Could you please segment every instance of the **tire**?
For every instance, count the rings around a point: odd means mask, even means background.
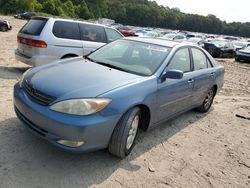
[[[197,110],[203,113],[204,113],[208,112],[213,102],[214,97],[216,93],[216,91],[215,87],[214,87],[210,89],[207,94],[201,106],[197,108]]]
[[[240,62],[240,58],[239,60],[238,56],[235,56],[235,60],[236,62]]]
[[[8,29],[9,28],[5,25],[2,25],[0,29],[1,31],[6,32]]]
[[[218,58],[223,58],[224,57],[223,52],[219,52]]]
[[[126,112],[122,117],[116,126],[113,132],[108,148],[110,153],[120,158],[124,158],[130,153],[133,148],[135,144],[135,140],[137,136],[138,130],[141,121],[141,113],[140,108],[136,107],[135,107]]]

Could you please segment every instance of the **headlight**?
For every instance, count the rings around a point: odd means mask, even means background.
[[[28,72],[28,71],[32,69],[29,69],[25,71],[20,78],[19,82],[19,86],[22,87],[23,82],[24,78]]]
[[[55,111],[64,113],[68,114],[79,115],[89,115],[97,112],[101,110],[107,106],[111,101],[110,99],[102,99],[94,98],[91,98],[87,99],[72,99],[59,102],[51,106],[50,105],[50,109]]]

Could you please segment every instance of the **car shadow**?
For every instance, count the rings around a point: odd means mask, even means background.
[[[43,181],[50,187],[71,187],[71,183],[80,187],[87,187],[101,183],[107,179],[116,171],[120,169],[128,171],[137,171],[142,167],[133,163],[133,160],[139,157],[152,148],[157,146],[165,142],[173,136],[190,125],[206,116],[206,114],[198,113],[194,111],[189,111],[171,121],[168,121],[159,126],[152,129],[147,132],[140,132],[136,142],[138,142],[129,156],[122,160],[113,156],[106,150],[83,154],[75,154],[62,151],[43,140],[31,134],[17,118],[11,118],[0,122],[0,182],[3,182],[2,186],[5,187],[8,182],[13,184],[13,179],[7,177],[11,176],[11,177],[15,176],[15,183],[21,187],[27,187],[27,185],[38,186],[36,187],[43,186]]]
[[[30,68],[31,67],[26,66],[28,67],[12,67],[0,66],[0,79],[16,79],[20,78],[20,77],[24,72]]]

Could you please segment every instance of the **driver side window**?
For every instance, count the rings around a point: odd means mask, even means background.
[[[166,70],[176,69],[179,70],[183,71],[185,74],[185,72],[189,72],[191,71],[191,67],[189,51],[188,48],[185,48],[178,50],[173,57],[171,61],[167,67]]]

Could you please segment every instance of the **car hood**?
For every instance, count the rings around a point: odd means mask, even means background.
[[[35,89],[39,91],[48,95],[53,96],[61,100],[64,99],[84,97],[97,97],[97,96],[107,92],[125,85],[145,79],[145,77],[121,71],[91,62],[82,58],[71,58],[71,59],[58,62],[38,67],[31,69],[25,77],[25,80]]]
[[[250,51],[248,50],[240,50],[237,52],[243,53],[250,54]]]

